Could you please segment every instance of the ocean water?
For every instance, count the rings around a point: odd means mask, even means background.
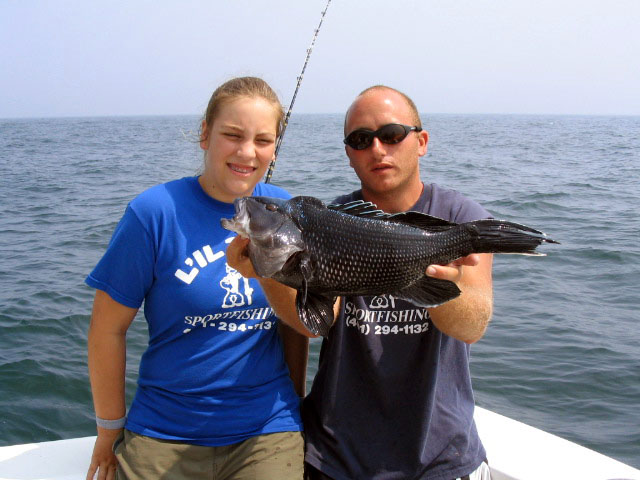
[[[540,228],[562,244],[544,247],[547,257],[496,256],[494,263],[495,311],[486,336],[472,348],[472,372],[477,404],[561,436],[640,468],[640,204],[640,117],[604,117],[481,115],[425,115],[422,120],[430,134],[429,152],[421,161],[422,179],[456,189],[479,201],[495,216]],[[194,135],[200,121],[196,116],[0,120],[0,446],[92,435],[95,431],[86,363],[86,337],[93,291],[82,283],[102,254],[128,201],[151,185],[198,172],[203,159]],[[295,194],[310,194],[327,201],[359,186],[342,150],[342,115],[292,115],[272,181]],[[139,357],[147,342],[144,318],[138,316],[128,334],[127,399],[132,400]],[[312,379],[316,369],[319,341],[312,341],[308,381]]]

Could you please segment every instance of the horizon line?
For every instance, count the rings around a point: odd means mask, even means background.
[[[516,112],[428,112],[419,112],[419,116],[453,116],[457,115],[474,116],[548,116],[560,117],[562,116],[569,117],[640,117],[640,113],[538,113]],[[44,120],[69,119],[110,118],[127,118],[150,117],[201,117],[202,114],[189,113],[143,114],[145,113],[135,114],[129,113],[124,114],[66,115],[19,116],[0,116],[0,121],[13,120]],[[299,112],[292,114],[292,118],[296,115],[337,115],[344,116],[344,112]]]

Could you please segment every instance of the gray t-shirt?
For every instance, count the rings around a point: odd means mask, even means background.
[[[470,345],[443,334],[433,326],[426,309],[388,295],[373,297],[346,297],[339,317],[322,344],[318,370],[310,393],[303,405],[307,462],[335,480],[374,480],[451,479],[471,473],[486,457],[473,420],[474,401],[469,369]],[[426,184],[421,197],[412,209],[458,223],[491,217],[480,205],[457,192]],[[334,204],[362,199],[361,191],[338,198]]]

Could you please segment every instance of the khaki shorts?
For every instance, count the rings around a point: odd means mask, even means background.
[[[275,480],[301,480],[303,476],[303,461],[304,451],[302,432],[287,432],[262,435],[231,445],[216,447],[201,446],[172,441],[167,441],[144,436],[125,430],[123,434],[114,444],[114,451],[119,463],[116,475],[116,480],[153,480],[157,479],[178,480]]]

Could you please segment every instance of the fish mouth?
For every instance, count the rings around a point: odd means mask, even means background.
[[[234,200],[235,216],[230,219],[221,218],[221,223],[222,227],[228,230],[235,232],[242,237],[248,238],[250,234],[249,219],[247,211],[247,197],[242,197]]]
[[[239,197],[241,198],[236,198],[234,201],[234,206],[235,212],[234,219],[238,219],[238,218],[247,216],[247,197]]]

